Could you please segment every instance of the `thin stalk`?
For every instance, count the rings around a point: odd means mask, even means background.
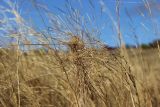
[[[18,102],[18,107],[20,107],[20,101],[21,103],[20,96],[20,85],[19,72],[19,62],[20,58],[19,53],[19,47],[20,41],[19,40],[19,36],[17,36],[17,45],[18,43],[17,48],[17,65],[16,63],[17,67],[16,65],[16,70],[17,84],[17,90],[18,94],[17,92]]]

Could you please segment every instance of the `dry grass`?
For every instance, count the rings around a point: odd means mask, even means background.
[[[0,49],[0,107],[160,107],[160,87],[158,83],[160,82],[159,63],[160,61],[159,56],[159,49],[152,49],[144,50],[140,48],[132,49],[126,49],[122,38],[120,22],[120,4],[119,0],[116,1],[117,5],[116,4],[117,21],[112,20],[120,43],[120,48],[113,49],[107,49],[101,41],[96,39],[95,32],[85,26],[83,17],[70,5],[70,3],[66,4],[70,13],[63,19],[59,16],[52,13],[44,7],[38,4],[33,0],[30,1],[39,12],[38,5],[46,12],[42,15],[47,17],[52,26],[47,28],[47,30],[38,30],[32,26],[18,13],[18,6],[14,3],[6,1],[6,7],[0,6],[1,10],[0,11],[5,19],[0,20],[0,33],[14,39],[14,42],[3,48]],[[143,0],[150,12],[151,13],[147,0]],[[89,2],[93,11],[94,7],[91,0]],[[10,18],[8,12],[15,17]],[[112,19],[108,11],[108,16]],[[90,19],[86,19],[86,21],[90,22]],[[80,27],[82,23],[83,27]]]
[[[20,97],[20,103],[21,107],[46,107],[50,106],[57,107],[77,107],[75,106],[84,107],[129,107],[158,107],[160,102],[159,85],[158,83],[160,78],[159,75],[159,68],[158,64],[159,60],[155,54],[148,52],[149,50],[144,50],[141,56],[136,53],[135,57],[129,50],[131,57],[132,63],[131,67],[124,57],[121,56],[118,50],[109,51],[105,49],[85,49],[74,52],[59,52],[51,49],[49,53],[45,52],[38,53],[33,51],[31,52],[23,53],[19,51],[19,83],[17,85],[16,71],[17,61],[16,57],[17,53],[10,49],[1,49],[0,56],[1,63],[0,67],[1,77],[0,83],[1,87],[1,97],[0,101],[1,106],[8,107],[14,107],[18,106],[18,90],[17,88],[19,84]],[[141,57],[145,57],[143,61],[140,60]]]

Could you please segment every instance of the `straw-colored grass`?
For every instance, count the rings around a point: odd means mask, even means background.
[[[1,75],[0,82],[1,87],[0,100],[0,105],[4,107],[18,107],[18,95],[20,95],[20,107],[46,107],[50,106],[57,107],[158,107],[160,102],[159,85],[158,83],[160,78],[158,70],[160,69],[158,65],[159,59],[157,59],[156,50],[148,49],[150,50],[145,50],[140,54],[138,54],[138,49],[134,50],[134,54],[130,49],[129,53],[131,65],[127,62],[125,58],[120,55],[120,51],[116,50],[98,49],[87,49],[83,49],[67,52],[51,50],[49,52],[39,51],[40,52],[32,51],[24,53],[18,50],[19,58],[19,84],[17,82],[16,73],[17,61],[16,56],[17,52],[13,50],[9,49],[1,49],[0,52],[0,71]],[[150,53],[151,50],[156,52]],[[19,86],[19,94],[17,88]]]
[[[28,21],[27,21],[20,15],[18,2],[12,2],[7,0],[3,2],[4,6],[0,4],[0,28],[0,36],[3,36],[14,39],[12,43],[8,43],[2,40],[1,40],[5,45],[0,48],[0,107],[160,107],[160,86],[158,83],[160,82],[159,63],[160,62],[159,55],[159,45],[157,49],[148,48],[144,50],[140,47],[127,49],[123,40],[123,36],[121,32],[120,19],[120,0],[116,0],[116,13],[117,21],[114,20],[109,11],[102,1],[100,2],[103,7],[100,12],[105,12],[111,20],[116,31],[118,40],[119,40],[119,48],[111,49],[113,48],[108,48],[99,40],[97,38],[99,34],[99,30],[94,28],[93,24],[97,24],[93,20],[95,16],[82,16],[74,6],[67,0],[66,4],[68,15],[56,15],[48,10],[45,6],[39,4],[34,0],[30,1],[39,14],[46,29],[41,30],[35,27]],[[148,0],[142,0],[149,11],[152,17],[152,12],[148,3]],[[92,0],[89,0],[90,10],[95,11]],[[133,31],[135,38],[137,39],[135,31]],[[40,11],[41,8],[44,11]],[[47,19],[47,25],[45,22]],[[93,26],[93,29],[89,28]]]

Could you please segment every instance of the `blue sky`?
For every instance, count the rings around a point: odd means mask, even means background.
[[[81,15],[87,18],[87,15],[91,17],[94,15],[95,19],[90,18],[92,23],[88,23],[87,27],[91,30],[92,29],[98,29],[100,32],[100,39],[106,43],[112,46],[116,46],[117,44],[116,39],[117,41],[117,36],[116,31],[114,25],[112,21],[116,21],[116,4],[115,0],[36,0],[39,4],[43,4],[44,5],[51,11],[55,14],[61,16],[63,20],[65,14],[66,16],[67,14],[67,10],[65,6],[66,2],[69,1],[73,7],[74,9],[78,9],[81,13]],[[158,0],[157,0],[149,5],[154,8],[152,10],[153,14],[153,18],[151,18],[148,14],[149,12],[144,7],[144,5],[143,0],[121,0],[120,7],[120,20],[121,32],[124,39],[125,43],[130,44],[135,44],[135,39],[134,35],[136,34],[140,43],[148,43],[152,41],[160,36],[159,34],[155,34],[155,31],[159,33],[160,26],[160,16],[159,18],[160,12],[160,1]],[[17,0],[18,1],[20,5],[19,5],[21,14],[26,21],[31,21],[33,25],[40,29],[45,29],[46,26],[50,26],[48,22],[48,20],[45,16],[43,10],[39,9],[40,13],[41,14],[38,13],[36,8],[31,4],[30,0],[26,1],[22,0]],[[46,24],[45,27],[42,18],[42,16]],[[140,15],[140,12],[145,15]],[[113,20],[110,20],[112,16]],[[4,39],[1,36],[1,40]],[[16,0],[11,0],[13,2]]]

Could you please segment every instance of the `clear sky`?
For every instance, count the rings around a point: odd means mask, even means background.
[[[68,15],[68,11],[66,7],[67,2],[71,4],[72,8],[76,9],[80,11],[81,18],[83,17],[87,19],[88,21],[86,26],[91,30],[99,30],[100,34],[100,39],[106,43],[112,46],[116,46],[117,45],[116,40],[117,35],[114,24],[117,18],[116,15],[116,4],[115,0],[36,0],[39,6],[42,6],[41,4],[46,7],[55,14],[59,16],[63,19],[64,17]],[[124,39],[125,43],[130,44],[135,44],[135,35],[137,36],[140,43],[148,43],[152,41],[157,38],[160,38],[159,30],[160,28],[160,1],[158,0],[151,0],[152,2],[149,1],[149,5],[151,9],[152,15],[152,19],[149,13],[149,12],[145,7],[143,2],[148,0],[121,0],[120,5],[120,20],[121,32]],[[26,21],[32,20],[31,23],[40,29],[45,29],[46,26],[50,26],[47,18],[45,17],[44,12],[41,8],[38,13],[37,9],[33,5],[30,0],[17,0],[19,2],[19,6],[21,14]],[[0,43],[5,38],[1,36],[0,40]],[[9,0],[13,2],[16,0],[11,0]],[[47,25],[44,25],[44,21],[45,23]],[[89,23],[89,19],[91,20]]]

